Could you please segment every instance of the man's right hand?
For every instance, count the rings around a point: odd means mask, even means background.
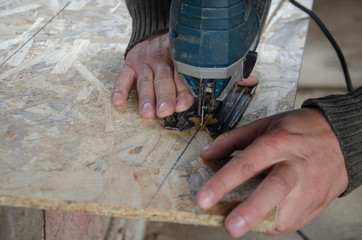
[[[139,100],[139,109],[140,115],[144,118],[152,118],[156,116],[160,118],[164,118],[176,112],[182,112],[188,110],[192,105],[194,100],[186,85],[174,68],[169,47],[169,37],[168,32],[152,36],[134,46],[127,54],[125,62],[118,76],[113,89],[111,98],[112,104],[116,107],[120,107],[126,102],[131,86],[136,82]]]

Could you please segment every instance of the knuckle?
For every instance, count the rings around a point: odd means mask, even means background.
[[[161,94],[157,95],[157,100],[161,102],[169,101],[174,102],[174,97],[175,99],[174,95],[173,95],[170,93],[166,94]]]
[[[142,76],[144,77],[139,78],[137,82],[137,85],[138,89],[150,88],[151,85],[152,87],[153,81],[153,80],[151,76]]]
[[[172,76],[166,73],[161,73],[163,74],[159,74],[155,79],[154,83],[156,87],[160,86],[164,86],[164,85],[172,83]]]
[[[291,136],[288,131],[284,130],[278,130],[278,131],[272,134],[271,134],[269,138],[265,139],[265,144],[271,148],[277,151],[280,151],[286,148],[290,145],[293,140]]]
[[[153,68],[157,70],[157,72],[166,72],[169,74],[173,73],[173,63],[171,59],[167,57],[165,57],[165,53],[163,52],[162,51],[160,55],[153,58],[151,62],[150,60],[150,64],[152,64]]]
[[[153,76],[153,72],[152,68],[149,64],[145,63],[144,63],[138,68],[137,69],[138,71],[140,76],[149,76],[147,75]]]

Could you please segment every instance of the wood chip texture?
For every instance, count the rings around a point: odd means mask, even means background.
[[[195,195],[199,187],[212,173],[202,164],[195,169],[194,162],[203,148],[212,141],[204,128],[195,127],[185,132],[178,132],[163,129],[161,120],[142,120],[138,112],[137,96],[134,88],[125,106],[121,109],[112,108],[110,101],[110,93],[115,79],[123,63],[123,56],[131,31],[131,22],[124,1],[108,0],[104,1],[82,0],[64,4],[65,1],[40,1],[21,0],[17,1],[6,1],[0,5],[0,177],[0,204],[5,205],[80,212],[103,215],[200,225],[221,226],[230,207],[243,200],[251,191],[239,191],[224,199],[219,205],[207,212],[201,211],[195,203]],[[240,124],[245,124],[254,120],[293,108],[309,18],[286,1],[274,0],[261,42],[258,48],[259,58],[254,73],[261,81],[255,95]],[[255,230],[272,230],[275,226],[275,210]],[[311,6],[313,0],[303,0],[304,5]]]

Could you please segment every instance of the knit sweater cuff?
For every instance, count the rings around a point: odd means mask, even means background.
[[[148,37],[158,33],[166,31],[168,28],[169,22],[169,18],[170,6],[171,0],[126,0],[127,7],[129,12],[132,19],[132,34],[127,48],[125,52],[125,56],[132,47],[138,43],[144,40]]]
[[[334,130],[339,140],[344,157],[348,173],[349,182],[348,187],[344,193],[340,196],[344,196],[351,192],[362,184],[362,108],[362,87],[349,94],[345,95],[333,95],[317,99],[308,99],[303,103],[302,107],[319,108],[324,113]]]

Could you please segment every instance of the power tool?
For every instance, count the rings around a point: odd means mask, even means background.
[[[257,57],[256,48],[259,42],[263,26],[266,20],[271,0],[171,0],[169,32],[170,48],[174,66],[194,97],[195,101],[190,109],[181,113],[176,113],[164,119],[164,127],[183,131],[194,126],[194,122],[189,119],[193,117],[200,117],[203,126],[207,115],[211,115],[218,122],[205,126],[211,136],[217,136],[235,127],[242,116],[255,90],[255,87],[241,87],[236,83],[249,76],[256,62]]]

